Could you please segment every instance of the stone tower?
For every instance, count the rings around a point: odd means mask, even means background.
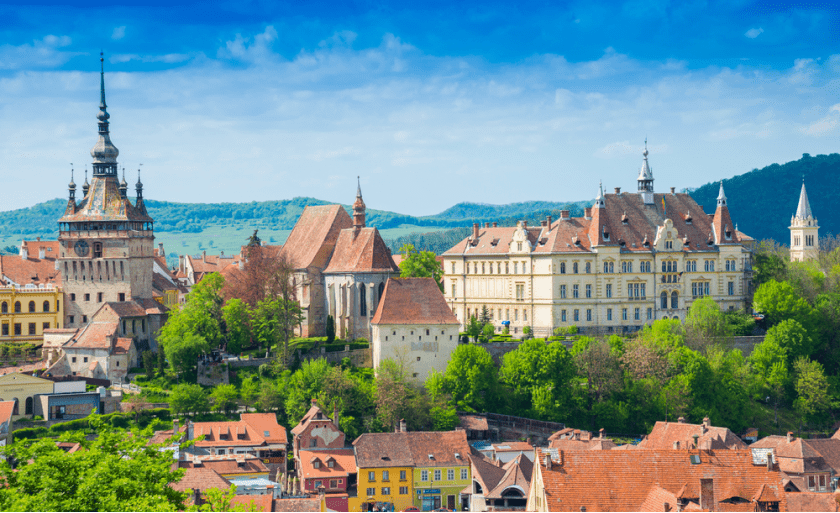
[[[790,254],[791,261],[801,261],[817,258],[819,249],[818,242],[818,224],[817,219],[813,216],[807,195],[804,179],[803,180],[797,211],[791,220],[791,224],[789,228],[791,233]]]
[[[127,185],[124,178],[118,182],[117,165],[118,150],[110,140],[104,81],[104,60],[101,56],[100,109],[98,116],[98,140],[91,151],[93,169],[91,182],[83,185],[84,197],[76,203],[74,182],[69,183],[69,198],[64,214],[59,220],[60,253],[57,265],[62,277],[65,295],[65,327],[72,328],[84,325],[105,302],[115,302],[152,297],[153,249],[153,221],[147,213],[142,196],[142,184],[138,176],[136,201],[134,206],[127,197]]]

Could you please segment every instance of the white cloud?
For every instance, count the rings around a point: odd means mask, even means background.
[[[834,131],[834,130],[840,123],[840,102],[830,107],[827,115],[805,127],[801,127],[800,131],[805,134],[811,136],[822,136]]]
[[[115,63],[122,63],[132,61],[147,62],[159,62],[173,64],[183,62],[188,60],[192,57],[187,54],[175,54],[153,55],[123,54],[117,54],[110,56],[109,61]]]
[[[111,36],[112,40],[120,40],[124,38],[125,36],[126,30],[126,26],[120,26],[115,28],[114,29]]]
[[[758,36],[764,32],[764,29],[759,27],[760,28],[753,28],[746,31],[744,35],[748,38],[753,39],[757,38]]]
[[[68,36],[47,35],[42,40],[35,40],[31,43],[17,46],[9,45],[0,45],[0,70],[8,70],[27,69],[43,67],[49,68],[62,65],[78,53],[58,49],[69,46],[73,40]]]

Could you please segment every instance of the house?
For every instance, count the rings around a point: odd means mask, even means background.
[[[463,430],[443,432],[416,432],[400,433],[407,435],[405,441],[413,460],[413,472],[414,506],[424,511],[436,509],[443,507],[451,511],[461,510],[465,497],[463,492],[472,482],[470,474],[470,448]]]
[[[826,492],[832,492],[836,489],[837,469],[833,468],[815,447],[821,448],[828,454],[835,456],[840,450],[840,440],[825,439],[821,440],[806,440],[795,436],[790,432],[785,436],[779,436],[773,435],[765,437],[750,445],[750,449],[770,451],[780,471],[793,483],[797,491]]]
[[[355,451],[351,448],[344,449],[300,450],[299,459],[301,464],[299,474],[302,481],[303,491],[309,493],[317,493],[319,489],[324,488],[329,509],[337,511],[348,511],[348,495],[350,484],[355,485],[357,473]]]
[[[179,266],[178,270],[184,277],[184,285],[189,289],[204,278],[207,274],[220,272],[229,266],[238,266],[242,255],[235,254],[226,256],[223,251],[218,255],[208,255],[205,249],[199,258],[188,255],[181,255],[179,258]]]
[[[312,399],[310,408],[297,425],[291,430],[293,437],[293,451],[297,469],[300,471],[299,451],[306,450],[340,449],[345,447],[345,434],[339,429],[339,415],[336,409],[333,413],[333,420],[328,417],[317,404],[316,400]]]
[[[568,450],[608,450],[618,446],[611,440],[605,437],[603,428],[599,431],[599,436],[593,438],[592,433],[588,431],[566,428],[553,434],[548,438],[549,448]]]
[[[193,447],[193,455],[202,459],[209,456],[241,455],[259,458],[262,462],[278,465],[285,465],[287,448],[287,437],[285,428],[277,423],[276,415],[272,413],[241,413],[239,421],[189,423],[187,427],[188,440],[204,436],[203,440],[196,441]]]
[[[494,443],[484,446],[479,450],[484,456],[493,461],[498,461],[504,464],[516,459],[518,456],[523,455],[527,458],[532,459],[533,457],[534,446],[529,442],[512,441],[510,442],[504,442]]]
[[[414,466],[414,459],[407,440],[413,433],[401,431],[392,433],[366,433],[359,436],[353,443],[355,451],[358,477],[357,486],[357,496],[348,498],[349,511],[371,511],[375,508],[386,507],[388,511],[402,511],[415,506],[412,470]]]
[[[185,459],[178,462],[178,467],[186,469],[203,468],[212,470],[222,477],[228,480],[241,479],[248,479],[269,478],[269,468],[257,457],[250,454],[225,454],[214,456],[197,456],[187,455]]]
[[[584,210],[584,216],[572,218],[568,210],[561,211],[559,220],[550,216],[537,227],[522,221],[513,227],[474,224],[472,234],[444,252],[444,295],[463,327],[486,307],[498,332],[508,326],[512,334],[521,334],[527,325],[537,337],[550,335],[556,327],[576,325],[583,334],[632,332],[657,319],[684,319],[693,300],[709,295],[725,310],[745,309],[751,296],[752,238],[738,231],[728,211],[728,200],[721,185],[714,215],[710,215],[688,194],[675,191],[656,193],[646,150],[634,194],[617,189],[609,195],[600,187],[594,204]]]
[[[86,392],[86,381],[63,381],[54,383],[54,388],[51,394],[39,394],[34,397],[34,414],[43,418],[48,424],[65,421],[80,419],[88,416],[93,412],[101,413],[102,399],[100,392],[93,391]]]
[[[699,448],[724,449],[746,449],[747,445],[728,428],[712,426],[708,417],[704,418],[702,424],[687,424],[684,418],[680,417],[676,423],[660,421],[656,422],[650,434],[635,447],[639,449],[650,449],[654,450]]]
[[[19,373],[11,373],[0,376],[0,402],[13,402],[12,413],[13,419],[34,415],[35,402],[37,395],[52,394],[54,390],[54,383],[50,380]]]
[[[473,480],[469,492],[469,511],[502,511],[521,510],[525,509],[529,492],[533,466],[531,459],[522,454],[517,455],[513,460],[503,463],[499,460],[490,460],[474,451],[471,455],[471,471]]]
[[[772,462],[749,450],[735,449],[673,449],[620,451],[616,450],[570,451],[550,449],[536,449],[536,459],[527,506],[529,511],[788,511],[784,484],[785,476]]]
[[[216,489],[224,491],[229,489],[231,484],[229,480],[225,479],[214,470],[202,467],[191,467],[186,469],[182,478],[178,481],[170,484],[170,487],[179,492],[185,492],[189,494],[187,502],[196,506],[200,506],[205,503],[206,496],[206,492],[211,489]]]
[[[412,369],[412,377],[423,383],[433,370],[444,373],[451,355],[458,343],[460,323],[451,310],[433,278],[389,278],[385,285],[378,308],[371,322],[371,338],[374,368],[378,368],[382,361],[390,358],[405,359]]]
[[[460,413],[459,411],[458,415],[460,423],[460,427],[466,431],[468,441],[469,440],[488,440],[490,433],[488,422],[486,416],[475,414]]]

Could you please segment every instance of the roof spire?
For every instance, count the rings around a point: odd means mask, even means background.
[[[647,137],[645,140],[645,148],[643,152],[643,163],[637,178],[638,190],[642,195],[645,204],[653,204],[653,194],[654,190],[653,185],[653,178],[651,169],[648,162],[648,157],[649,153],[647,147]]]
[[[357,198],[361,198],[362,196],[360,185],[360,176],[357,175]]]
[[[603,189],[602,181],[599,181],[599,192],[597,198],[596,196],[595,204],[595,208],[605,208],[604,196]]]
[[[720,207],[726,206],[727,200],[726,196],[724,192],[723,182],[721,180],[720,185],[719,194],[717,198],[717,206]]]
[[[795,217],[798,219],[806,219],[813,216],[807,194],[803,175],[803,179],[798,206]]]
[[[357,193],[356,200],[353,205],[353,224],[357,234],[360,229],[366,227],[366,217],[365,213],[366,207],[363,200],[360,185],[360,177],[357,175]]]
[[[126,198],[127,196],[127,190],[128,186],[126,181],[125,178],[125,168],[123,165],[122,172],[122,178],[119,187],[120,194],[122,198]]]
[[[138,176],[138,179],[136,185],[136,200],[138,201],[142,199],[142,191],[143,185],[141,181],[140,176],[141,169],[139,166],[137,172]],[[138,165],[142,167],[142,163]]]
[[[75,195],[76,185],[74,181],[74,174],[73,163],[71,163],[71,179],[68,185],[69,195],[69,199],[74,201],[75,199]]]
[[[109,121],[110,116],[107,110],[105,95],[104,70],[104,53],[100,51],[100,98],[99,113],[97,114],[99,139],[91,151],[91,155],[93,158],[93,176],[99,176],[110,175],[117,176],[117,171],[116,160],[119,153],[118,149],[114,146],[110,139],[109,132]]]

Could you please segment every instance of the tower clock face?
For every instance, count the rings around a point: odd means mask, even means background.
[[[74,248],[75,253],[79,256],[83,257],[87,255],[89,251],[89,244],[85,241],[81,240],[76,242]]]

